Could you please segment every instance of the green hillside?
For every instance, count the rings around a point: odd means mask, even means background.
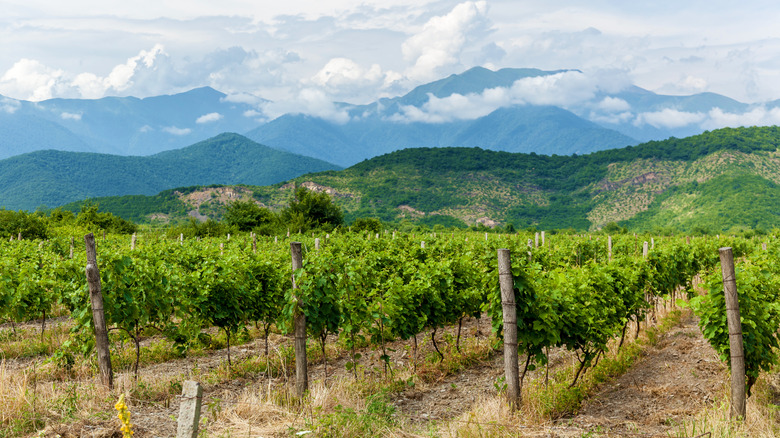
[[[188,147],[145,157],[132,157],[90,153],[65,152],[50,150],[34,152],[13,157],[0,161],[0,208],[33,210],[43,205],[53,207],[91,197],[134,195],[152,195],[169,188],[205,184],[244,184],[263,185],[276,183],[306,173],[338,168],[330,163],[277,150],[258,144],[240,135],[226,133]]]
[[[715,232],[743,228],[780,228],[780,151],[780,127],[752,128],[722,129],[687,138],[651,142],[636,146],[578,156],[551,156],[488,151],[475,148],[408,149],[367,160],[344,170],[304,175],[293,180],[295,184],[328,192],[345,211],[347,220],[365,216],[378,217],[386,221],[410,220],[430,224],[512,224],[516,227],[595,229],[612,222],[638,229],[706,230]],[[272,208],[281,208],[291,196],[294,183],[241,188],[240,192]],[[191,211],[193,207],[182,195],[176,195],[186,206],[181,211]],[[99,200],[104,208],[120,199]],[[204,210],[202,203],[195,207],[206,212],[219,210],[213,206]],[[124,204],[131,209],[134,201],[126,199]],[[146,217],[153,212],[145,208]]]

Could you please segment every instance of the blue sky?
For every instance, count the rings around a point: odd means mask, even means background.
[[[466,2],[450,1],[332,0],[326,1],[176,0],[164,1],[0,0],[0,94],[16,99],[41,100],[56,97],[97,98],[109,95],[145,96],[174,93],[207,85],[229,94],[231,98],[249,101],[258,97],[275,101],[274,113],[293,111],[327,113],[333,100],[364,104],[383,96],[397,96],[419,85],[475,66],[581,70],[588,78],[618,87],[631,83],[662,94],[691,94],[710,90],[749,103],[780,99],[780,5],[769,1],[657,1],[651,2],[550,0],[546,1],[498,0]]]

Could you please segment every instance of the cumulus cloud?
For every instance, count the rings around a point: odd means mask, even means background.
[[[459,57],[469,41],[475,35],[484,34],[490,26],[487,16],[487,4],[485,0],[476,2],[465,2],[457,5],[448,14],[431,18],[423,27],[421,31],[408,38],[402,45],[402,52],[405,60],[413,65],[405,72],[408,77],[414,80],[426,80],[435,78],[440,68],[455,65],[460,61]]]
[[[726,127],[753,126],[765,126],[780,125],[780,108],[775,107],[770,109],[762,106],[740,114],[726,112],[719,108],[715,108],[709,111],[707,120],[701,126],[706,129],[716,129]]]
[[[400,113],[390,116],[391,120],[403,122],[417,122],[440,123],[456,120],[467,120],[482,117],[500,108],[515,105],[552,105],[566,108],[593,100],[600,89],[598,79],[577,71],[567,71],[550,75],[524,78],[516,81],[511,87],[498,87],[484,90],[480,93],[456,94],[441,98],[428,94],[428,101],[421,107],[403,106]],[[613,106],[619,103],[610,101]]]
[[[634,121],[634,125],[639,126],[647,124],[657,128],[673,129],[703,122],[707,116],[700,112],[687,112],[669,108],[659,111],[639,113]]]
[[[607,96],[596,105],[596,108],[602,111],[611,113],[628,111],[631,107],[629,103],[624,100],[620,98],[612,97]]]
[[[150,51],[141,50],[138,55],[128,58],[125,63],[116,65],[106,77],[100,77],[92,73],[82,73],[77,75],[73,80],[70,85],[76,88],[81,96],[85,98],[97,98],[102,97],[109,93],[120,94],[134,85],[139,76],[149,76],[142,73],[145,71],[152,71],[156,70],[156,61],[162,56],[167,56],[162,45],[156,44]]]
[[[18,61],[0,77],[0,92],[18,97],[25,100],[38,101],[52,98],[54,93],[65,87],[63,80],[65,74],[63,70],[55,69],[49,67],[36,60],[28,59],[25,58]]]
[[[324,91],[314,88],[302,88],[293,99],[283,101],[271,102],[267,102],[261,105],[264,113],[268,115],[273,119],[287,113],[298,114],[306,114],[337,123],[343,124],[349,121],[350,117],[346,109],[335,104]]]
[[[22,59],[18,61],[0,77],[0,92],[20,97],[27,100],[38,101],[49,99],[53,97],[66,97],[99,98],[109,93],[120,94],[134,85],[137,78],[146,86],[154,82],[145,80],[149,76],[148,72],[157,70],[156,60],[164,53],[163,46],[155,45],[150,51],[141,50],[138,55],[128,58],[126,62],[114,67],[105,78],[89,72],[80,73],[73,76],[60,69],[51,68],[36,60],[30,59]]]
[[[196,119],[196,123],[201,124],[209,123],[218,121],[222,119],[223,115],[219,113],[215,112],[213,112],[201,116]]]
[[[77,113],[64,112],[60,114],[60,116],[63,120],[67,120],[80,121],[82,118],[82,114],[78,113]]]
[[[163,130],[164,131],[170,134],[178,136],[182,136],[190,134],[192,130],[189,128],[179,128],[175,126],[171,126],[167,127],[164,127]]]

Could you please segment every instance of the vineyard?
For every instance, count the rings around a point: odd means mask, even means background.
[[[732,247],[736,259],[748,394],[768,391],[760,379],[776,366],[780,320],[780,253],[756,240],[724,236],[702,238],[638,236],[450,233],[335,233],[331,235],[274,237],[246,234],[216,238],[174,240],[156,234],[96,238],[96,250],[104,318],[109,338],[111,375],[105,382],[97,355],[94,312],[87,275],[88,256],[83,239],[13,240],[0,244],[0,404],[0,436],[122,436],[113,406],[121,394],[137,436],[174,436],[184,381],[199,381],[204,387],[200,436],[536,436],[618,436],[626,432],[582,426],[566,429],[566,421],[584,410],[591,394],[629,370],[664,333],[683,330],[684,320],[697,320],[702,332],[727,367],[730,351],[718,247]],[[517,327],[505,333],[497,251],[509,248]],[[505,401],[510,384],[504,379],[502,350],[506,335],[515,331],[520,387],[514,411]],[[694,437],[688,425],[703,425],[684,415],[665,424],[665,434]],[[420,394],[434,388],[448,407],[423,412]],[[480,407],[495,406],[494,416],[486,418]]]

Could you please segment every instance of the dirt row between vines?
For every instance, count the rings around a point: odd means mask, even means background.
[[[627,373],[600,387],[584,402],[576,415],[542,425],[517,426],[520,421],[507,421],[516,431],[516,436],[562,437],[597,436],[673,436],[678,424],[690,419],[721,396],[727,383],[727,370],[700,332],[693,317],[687,316],[645,351]],[[496,382],[503,374],[503,360],[500,353],[493,352],[488,359],[450,375],[418,383],[389,396],[396,410],[395,416],[403,427],[397,436],[427,435],[429,430],[449,423],[449,430],[457,429],[459,422],[469,422],[469,414],[497,398]],[[311,412],[292,415],[293,409],[283,409],[262,399],[246,398],[246,394],[267,394],[269,383],[272,390],[294,384],[294,368],[287,369],[288,377],[235,378],[216,384],[204,383],[204,416],[212,421],[207,426],[212,436],[221,436],[226,431],[234,432],[229,436],[289,436],[291,430],[301,430]],[[179,405],[177,397],[165,402],[129,401],[138,437],[167,437],[175,435]],[[203,357],[192,357],[144,367],[140,373],[142,384],[160,380],[189,379],[225,364],[227,351],[220,350]],[[48,426],[44,436],[117,436],[118,422],[112,419]],[[387,345],[396,377],[411,375],[411,342],[392,342]],[[464,321],[462,343],[489,342],[490,327],[484,317],[481,322],[471,319]],[[379,351],[361,350],[362,379],[385,379]],[[341,351],[338,358],[330,357],[327,366],[329,387],[353,378],[345,366],[349,356]],[[233,363],[263,354],[264,346],[261,338],[230,349]],[[314,397],[328,397],[327,389],[321,384],[326,369],[321,361],[309,366]],[[419,335],[420,348],[418,364],[434,353],[429,333]],[[570,364],[571,355],[564,351],[555,351],[551,356],[551,368]],[[271,355],[278,354],[280,347],[291,345],[291,337],[271,335]],[[443,348],[456,336],[457,327],[451,327],[437,336],[438,347]],[[116,381],[120,389],[133,385],[129,372],[118,373]],[[544,378],[543,370],[538,370],[526,379]],[[335,354],[334,338],[329,340],[329,354]]]

